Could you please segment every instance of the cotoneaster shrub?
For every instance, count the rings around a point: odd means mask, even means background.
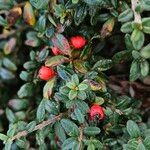
[[[117,94],[108,86],[109,81],[109,77],[114,70],[117,74],[120,70],[116,66],[123,63],[131,69],[128,73],[121,69],[124,74],[128,74],[129,81],[142,80],[149,75],[149,69],[150,47],[149,41],[150,27],[150,18],[149,16],[150,4],[149,0],[57,0],[32,0],[26,1],[22,0],[0,0],[0,23],[1,27],[0,42],[0,98],[1,102],[0,117],[0,138],[3,142],[5,150],[28,149],[35,149],[46,150],[44,149],[81,150],[85,149],[90,150],[98,149],[101,150],[150,150],[150,132],[148,125],[143,122],[140,107],[142,103],[129,95]],[[6,117],[9,122],[7,125]]]

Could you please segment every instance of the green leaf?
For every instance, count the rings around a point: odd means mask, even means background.
[[[81,100],[79,100],[79,102],[78,100],[76,104],[78,109],[80,109],[80,110],[83,114],[87,114],[85,113],[89,112],[89,107],[87,103]]]
[[[101,6],[105,6],[109,4],[109,1],[107,0],[103,1],[105,0],[85,0],[83,1],[89,5],[95,5],[93,6],[97,5],[103,7]]]
[[[9,137],[13,137],[16,131],[16,126],[15,125],[11,125],[10,127],[9,125],[9,130],[7,132],[7,136]]]
[[[71,136],[72,135],[79,135],[79,131],[78,127],[75,123],[68,119],[62,119],[61,122],[62,127],[63,127],[67,134]]]
[[[128,34],[125,35],[125,40],[126,48],[129,50],[134,50],[134,48],[132,44],[131,38],[132,37]]]
[[[69,62],[69,59],[66,57],[62,55],[56,55],[58,56],[54,56],[46,60],[45,65],[45,66],[52,67],[57,66],[63,63],[68,62]]]
[[[132,22],[128,22],[124,24],[121,26],[121,31],[124,33],[131,33],[133,30],[132,26]]]
[[[18,94],[19,98],[29,97],[33,95],[33,91],[34,87],[33,83],[27,83],[23,85],[22,85],[17,94]]]
[[[61,142],[64,142],[66,139],[66,135],[63,128],[62,127],[60,123],[61,122],[56,122],[54,126],[55,130],[55,133],[58,137]]]
[[[88,8],[86,5],[81,5],[78,7],[76,7],[74,15],[74,21],[77,26],[82,22],[83,22],[83,21],[87,14]]]
[[[0,77],[5,80],[9,80],[15,78],[15,75],[11,72],[8,70],[4,68],[1,68],[0,66]]]
[[[80,91],[83,91],[87,89],[88,87],[89,86],[85,83],[80,83],[78,87]]]
[[[147,136],[144,140],[143,142],[144,146],[148,149],[150,149],[150,136]]]
[[[13,109],[18,111],[26,108],[29,106],[29,101],[26,99],[13,99],[9,100],[9,103],[8,103],[11,108],[13,108]]]
[[[142,22],[143,30],[144,33],[150,34],[150,17],[146,17],[148,18],[142,18]]]
[[[137,139],[132,139],[127,142],[129,143],[123,146],[123,150],[137,150],[137,147],[138,143]]]
[[[13,71],[16,71],[17,70],[17,66],[9,59],[8,58],[4,58],[3,61],[3,65],[7,68]]]
[[[137,150],[146,150],[146,149],[142,142],[140,142],[137,147]]]
[[[97,61],[94,65],[92,69],[94,70],[97,69],[100,71],[105,71],[111,68],[112,66],[112,60],[108,59],[104,59]]]
[[[59,49],[63,54],[70,55],[71,50],[70,47],[68,40],[61,34],[54,34],[56,35],[52,38],[52,42],[54,46],[55,47],[59,48]]]
[[[132,51],[126,50],[118,52],[113,56],[113,59],[112,57],[113,62],[115,62],[116,64],[121,63],[126,61],[130,61],[132,57],[131,52]]]
[[[148,75],[149,71],[149,62],[145,60],[146,61],[142,61],[140,64],[141,71],[141,75],[144,77]]]
[[[58,4],[54,5],[54,13],[56,17],[64,18],[66,10],[65,6],[62,4]]]
[[[26,129],[28,132],[32,132],[34,129],[36,125],[36,121],[34,121],[30,122],[26,127]]]
[[[43,61],[46,59],[49,53],[49,50],[46,48],[45,48],[41,50],[38,55],[38,61],[42,62]]]
[[[13,112],[8,108],[6,108],[6,115],[8,120],[13,123],[16,122],[16,118]]]
[[[73,5],[74,4],[76,4],[80,1],[78,0],[72,0]]]
[[[140,53],[142,54],[140,55],[146,59],[149,59],[150,57],[150,44],[149,44],[143,48]]]
[[[63,67],[59,66],[57,66],[57,72],[60,78],[61,78],[66,81],[69,81],[71,76]]]
[[[96,104],[101,105],[105,102],[104,98],[96,96],[95,101]]]
[[[9,138],[5,144],[4,150],[11,150],[12,140],[10,139]]]
[[[30,0],[30,3],[37,9],[45,9],[48,5],[49,0]]]
[[[35,29],[36,29],[40,32],[41,32],[45,31],[46,25],[46,19],[45,15],[41,15],[43,16],[40,16],[39,20],[37,21]]]
[[[62,150],[68,150],[72,149],[72,148],[74,145],[76,141],[77,140],[73,137],[71,137],[67,139],[63,142],[62,146]]]
[[[31,81],[32,77],[32,74],[31,74],[26,71],[21,71],[20,75],[19,75],[22,80],[27,81]]]
[[[127,122],[127,130],[130,136],[130,137],[134,138],[138,138],[139,137],[141,133],[140,134],[140,130],[138,126],[134,121],[130,120]]]
[[[141,49],[144,43],[145,37],[143,33],[144,32],[139,31],[141,30],[134,29],[133,33],[132,31],[131,40],[134,48],[138,50]]]
[[[78,93],[76,90],[70,90],[69,95],[69,99],[72,100],[76,98]]]
[[[75,89],[76,85],[74,82],[68,82],[67,81],[66,86],[71,89]]]
[[[52,79],[48,81],[45,85],[43,89],[43,97],[47,99],[49,99],[51,97],[52,93],[56,80],[56,78],[52,78]]]
[[[1,133],[0,134],[0,140],[5,141],[9,138],[5,135]]]
[[[38,107],[36,115],[36,117],[38,121],[39,122],[43,121],[45,116],[45,102],[46,101],[42,100]]]
[[[71,76],[71,81],[75,83],[77,86],[79,83],[79,79],[77,75],[78,74],[75,74]]]
[[[139,78],[140,74],[140,67],[138,62],[137,61],[133,61],[131,65],[130,72],[130,81],[134,81]]]
[[[3,26],[7,26],[7,22],[1,15],[0,17],[0,25]]]
[[[84,116],[80,110],[81,109],[76,108],[74,111],[76,117],[79,122],[82,123],[84,122]]]
[[[40,131],[36,132],[36,141],[38,145],[43,145],[44,144],[44,140],[45,136],[43,131],[42,130],[38,130]]]
[[[23,67],[27,70],[31,70],[36,68],[37,67],[35,62],[31,61],[27,61],[29,62],[24,63]]]
[[[130,9],[128,9],[126,10],[119,15],[118,17],[118,21],[122,22],[126,22],[133,18],[133,11]]]
[[[17,146],[18,146],[23,149],[27,148],[26,147],[26,142],[20,139],[17,139],[16,142]]]
[[[101,130],[97,127],[85,127],[84,130],[84,134],[91,136],[99,134]]]
[[[48,110],[46,111],[52,114],[57,115],[58,113],[58,105],[53,101],[45,99],[45,110]]]
[[[78,98],[82,100],[85,100],[87,97],[87,95],[85,91],[79,91],[78,94]]]
[[[90,143],[87,148],[87,150],[95,150],[95,148],[94,144]]]
[[[87,67],[85,66],[85,62],[81,60],[77,60],[79,59],[75,60],[74,59],[73,64],[74,66],[77,71],[79,71],[79,72],[84,74],[87,73]]]
[[[57,27],[57,26],[54,20],[50,14],[48,16],[48,21],[49,19],[50,23],[56,27]],[[54,34],[54,31],[53,32]],[[50,35],[50,37],[51,37],[51,36]]]

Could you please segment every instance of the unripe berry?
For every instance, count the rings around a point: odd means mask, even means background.
[[[99,120],[103,120],[104,118],[104,111],[102,107],[96,104],[94,104],[90,109],[90,119],[93,120],[94,120],[97,116]]]
[[[52,47],[51,49],[54,55],[59,55],[63,53],[56,47]]]
[[[51,79],[56,75],[55,71],[51,68],[44,66],[43,65],[40,69],[38,74],[39,78],[46,81]]]
[[[86,39],[82,36],[74,36],[70,38],[70,42],[73,46],[75,49],[79,49],[84,47],[86,43]]]

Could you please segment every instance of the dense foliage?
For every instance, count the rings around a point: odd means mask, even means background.
[[[31,149],[38,149],[43,150],[47,149],[78,150],[92,150],[96,149],[101,150],[150,150],[150,134],[149,123],[147,123],[148,117],[143,121],[141,110],[141,102],[134,97],[134,93],[132,88],[125,93],[117,93],[109,86],[110,76],[113,74],[118,74],[125,75],[130,84],[136,80],[142,81],[149,75],[150,51],[149,37],[150,31],[150,19],[149,15],[150,7],[150,0],[28,0],[0,0],[0,99],[1,103],[0,108],[0,134],[1,146],[6,150]]]

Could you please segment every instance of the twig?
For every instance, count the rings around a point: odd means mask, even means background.
[[[33,131],[40,130],[41,130],[45,127],[57,120],[60,120],[63,114],[62,113],[60,114],[57,116],[56,116],[53,118],[46,121],[44,121],[41,123],[35,126],[35,129],[34,127]],[[10,139],[13,141],[16,139],[18,139],[25,136],[29,134],[29,132],[25,130],[23,131],[22,131],[18,133]]]
[[[136,12],[135,9],[138,4],[140,0],[131,0],[132,8],[134,15],[134,22],[140,24],[141,24],[141,18],[140,13]]]
[[[78,141],[81,142],[83,138],[83,127],[81,125],[80,130],[80,134],[78,138]]]

